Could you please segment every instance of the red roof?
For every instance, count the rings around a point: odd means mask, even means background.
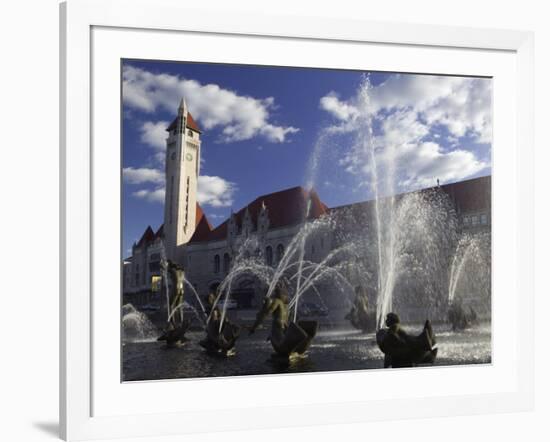
[[[143,244],[148,243],[154,240],[155,236],[155,234],[152,229],[151,226],[148,226],[140,239],[137,244],[138,247],[141,247]]]
[[[195,231],[190,241],[193,241],[193,238],[197,237],[201,237],[209,235],[212,230],[212,227],[199,204],[197,202],[196,209],[196,224]]]
[[[156,233],[155,231],[154,239],[160,238],[164,238],[164,224],[162,224],[157,231]]]
[[[463,181],[441,185],[440,187],[450,198],[459,213],[466,213],[486,211],[491,211],[491,176],[484,176]],[[374,199],[362,202],[354,203],[342,206],[335,207],[330,209],[331,212],[346,212],[351,215],[356,222],[367,222],[370,213],[374,203]],[[412,193],[429,191],[437,188],[431,187],[412,192]],[[408,193],[397,194],[398,199]]]
[[[212,230],[212,227],[202,209],[198,203],[196,205],[196,221],[195,226],[196,228],[195,233],[198,231],[203,232],[203,234],[206,234]],[[145,244],[148,244],[154,241],[158,238],[164,238],[164,225],[163,223],[155,233],[150,226],[148,226],[137,244],[138,248]]]
[[[292,188],[269,194],[264,195],[257,198],[247,206],[244,207],[235,214],[237,226],[241,227],[244,215],[247,207],[255,230],[258,217],[263,203],[267,208],[270,228],[275,228],[299,224],[303,221],[308,199],[311,199],[312,203],[309,214],[309,219],[315,219],[328,212],[327,206],[321,202],[317,193],[313,189],[311,192],[306,190],[301,187]],[[200,242],[226,239],[229,219],[213,230],[209,231],[197,229],[189,242]]]
[[[450,197],[459,213],[465,213],[482,211],[490,209],[491,205],[491,175],[464,181],[443,185],[441,187]]]
[[[193,118],[190,112],[188,112],[186,122],[186,127],[191,129],[197,132],[201,133],[201,131],[197,124]],[[169,131],[173,130],[177,125],[178,117],[176,117],[168,127],[166,130]]]
[[[187,122],[187,127],[192,129],[200,133],[202,132],[193,118],[191,113],[189,112],[188,111]]]

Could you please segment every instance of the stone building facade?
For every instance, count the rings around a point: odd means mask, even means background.
[[[217,286],[229,272],[236,255],[246,241],[254,236],[256,245],[267,265],[276,267],[288,246],[303,225],[306,212],[308,221],[330,216],[337,219],[339,213],[353,213],[352,221],[340,219],[334,231],[312,236],[305,245],[304,258],[318,263],[339,244],[338,237],[341,232],[371,223],[372,205],[370,201],[332,208],[326,206],[315,191],[296,187],[260,196],[227,218],[223,223],[213,228],[197,201],[197,187],[200,170],[201,132],[182,99],[176,119],[168,127],[166,158],[166,192],[164,212],[164,224],[155,231],[149,226],[132,249],[132,255],[122,262],[123,294],[148,298],[160,285],[160,260],[165,257],[183,266],[186,278],[202,297]],[[461,231],[476,231],[491,230],[491,177],[487,176],[435,187],[448,194]],[[239,308],[257,307],[265,289],[257,279],[243,274],[232,283],[232,296]]]
[[[299,186],[282,191],[260,196],[236,213],[232,213],[228,219],[214,229],[208,230],[205,225],[195,233],[184,249],[184,266],[187,279],[192,282],[199,293],[204,294],[216,288],[230,271],[233,261],[247,240],[254,240],[253,250],[257,251],[267,265],[276,267],[282,258],[289,244],[303,225],[306,212],[310,221],[328,214],[329,208],[322,203],[315,191],[307,191]],[[256,307],[261,301],[265,288],[259,280],[249,275],[243,275],[235,280],[232,285],[232,298],[240,308]],[[330,235],[315,235],[308,239],[305,249],[305,259],[315,262],[322,260],[331,250]]]

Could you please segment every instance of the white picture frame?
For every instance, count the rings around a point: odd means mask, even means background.
[[[61,94],[60,261],[60,424],[62,436],[65,440],[166,435],[191,432],[270,428],[273,414],[285,413],[281,425],[292,426],[358,422],[373,420],[528,410],[533,407],[533,337],[533,226],[534,204],[533,165],[533,35],[528,32],[456,28],[440,26],[321,19],[309,17],[235,14],[229,10],[208,11],[190,9],[177,0],[69,0],[61,5]],[[315,388],[328,382],[355,385],[370,376],[385,377],[388,373],[355,373],[301,377],[254,377],[233,382],[226,379],[127,384],[115,388],[109,383],[101,336],[97,332],[98,310],[103,301],[93,297],[95,284],[92,274],[94,241],[93,235],[98,206],[94,204],[94,193],[101,192],[94,177],[94,142],[99,136],[94,130],[103,123],[93,118],[102,101],[94,95],[93,84],[98,85],[95,75],[102,62],[94,54],[101,46],[102,37],[93,37],[97,30],[129,32],[150,40],[188,35],[216,38],[262,39],[293,42],[292,47],[313,43],[348,46],[354,51],[367,46],[388,49],[403,47],[412,54],[430,50],[493,54],[506,54],[507,60],[500,68],[510,67],[508,78],[516,95],[506,97],[512,103],[509,115],[514,136],[493,147],[500,154],[496,169],[495,192],[509,192],[508,221],[501,221],[510,239],[507,251],[513,256],[506,270],[514,280],[496,299],[493,313],[507,310],[508,325],[497,321],[492,332],[509,329],[513,339],[509,359],[495,357],[493,369],[502,369],[502,383],[479,391],[436,395],[428,387],[425,394],[412,390],[406,395],[384,395],[359,399],[329,391],[327,398],[314,395]],[[211,420],[212,409],[205,406],[175,408],[169,403],[159,410],[124,407],[132,401],[134,388],[160,398],[167,390],[188,391],[191,397],[209,386],[253,393],[260,388],[303,388],[311,395],[286,402],[271,398],[246,402],[247,393],[238,407],[216,406],[216,421]],[[391,373],[396,381],[406,383],[414,376],[453,377],[458,371],[448,368],[441,372],[400,371]],[[120,319],[118,311],[100,311],[106,322]],[[463,379],[474,381],[478,372],[464,367]],[[147,56],[167,57],[152,44]],[[468,67],[456,68],[448,57],[449,70],[467,74]],[[116,390],[119,397],[105,396],[105,390]],[[117,47],[115,34],[109,35],[113,48]],[[244,422],[239,418],[244,408],[248,419]],[[404,57],[401,70],[408,71],[407,61]],[[495,126],[496,141],[503,138]],[[105,136],[116,137],[107,130]],[[118,57],[115,48],[111,57]]]

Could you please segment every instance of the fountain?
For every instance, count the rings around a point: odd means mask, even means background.
[[[305,353],[317,330],[317,322],[299,320],[300,300],[307,293],[311,293],[322,301],[320,286],[328,283],[347,294],[354,290],[340,271],[345,262],[342,257],[351,256],[352,244],[346,244],[333,250],[320,263],[305,259],[305,249],[308,241],[317,235],[329,233],[334,229],[334,221],[329,215],[313,220],[308,220],[309,203],[307,206],[303,223],[284,251],[283,255],[274,268],[266,264],[259,245],[259,238],[255,235],[248,236],[236,251],[231,269],[219,285],[217,294],[213,302],[213,308],[207,320],[208,328],[218,305],[220,313],[220,320],[216,322],[218,326],[218,334],[222,334],[222,329],[226,323],[227,307],[233,283],[236,278],[246,274],[254,277],[267,288],[264,300],[264,307],[271,302],[276,288],[283,284],[288,288],[289,301],[286,307],[292,315],[286,320],[289,332],[293,339],[301,335],[304,339],[302,345],[274,344],[274,348],[278,354]]]
[[[129,303],[122,306],[122,340],[125,342],[142,342],[155,340],[154,339],[158,333],[156,328],[145,314],[136,309],[132,304]]]
[[[346,315],[345,319],[349,320],[354,327],[355,328],[360,330],[364,333],[371,332],[376,329],[376,313],[369,310],[368,303],[368,297],[363,287],[359,285],[355,289],[355,299],[352,307],[349,313]]]
[[[436,363],[446,365],[470,363],[486,363],[491,361],[491,329],[480,322],[490,316],[490,234],[467,234],[460,231],[454,203],[434,178],[434,187],[409,193],[401,193],[403,172],[396,159],[399,146],[381,146],[373,129],[374,122],[370,107],[370,84],[367,77],[358,93],[357,113],[345,128],[322,130],[312,155],[305,187],[311,192],[319,176],[327,175],[322,167],[350,166],[339,161],[327,161],[327,155],[350,156],[356,161],[357,170],[353,177],[357,200],[365,202],[334,208],[317,219],[310,219],[311,199],[304,204],[302,221],[276,262],[268,265],[263,254],[266,245],[260,233],[245,231],[230,243],[231,265],[205,309],[194,287],[183,277],[183,281],[198,302],[172,302],[170,287],[166,286],[167,322],[191,316],[205,325],[206,337],[199,343],[208,354],[223,357],[233,354],[241,329],[232,322],[229,307],[232,294],[242,278],[252,279],[265,295],[253,331],[271,314],[272,318],[269,340],[278,361],[301,357],[310,351],[313,356],[308,361],[315,370],[329,370],[379,368],[384,354],[384,366],[405,367]],[[197,373],[191,368],[182,368],[185,377],[200,375],[254,374],[262,372],[265,335],[239,340],[239,357],[231,360],[208,362],[208,371]],[[357,330],[350,330],[347,322],[336,322],[335,329],[318,331],[318,321],[305,321],[304,307],[311,298],[318,299],[320,304],[341,303],[351,309],[347,319]],[[320,234],[331,238],[330,251],[317,260],[307,251]],[[195,358],[189,367],[204,367],[205,352],[191,347],[185,357]],[[466,332],[454,331],[480,323]],[[169,282],[168,272],[164,271],[163,281]],[[282,286],[287,289],[284,296],[279,293]],[[439,348],[435,344],[435,332],[436,328]],[[450,332],[445,319],[454,327]],[[352,141],[348,144],[341,131]]]
[[[402,171],[396,159],[398,146],[391,144],[382,147],[377,143],[373,128],[369,78],[365,77],[360,87],[356,106],[358,111],[345,128],[322,130],[311,156],[306,187],[312,189],[322,166],[323,153],[338,151],[338,143],[333,136],[344,132],[349,134],[353,142],[345,147],[358,168],[356,175],[361,182],[357,187],[368,189],[363,207],[363,226],[347,237],[320,262],[308,261],[305,251],[308,240],[323,231],[333,232],[346,215],[340,212],[340,219],[327,215],[315,220],[309,220],[310,200],[305,207],[303,224],[287,247],[275,268],[265,265],[260,252],[251,256],[250,249],[259,250],[258,239],[253,236],[248,238],[236,254],[233,267],[221,284],[215,303],[221,302],[221,321],[218,328],[221,333],[233,281],[237,276],[247,273],[255,276],[267,286],[265,298],[270,301],[276,288],[283,282],[288,288],[289,324],[298,325],[300,300],[306,292],[313,293],[321,299],[325,296],[323,284],[330,282],[347,296],[355,293],[348,319],[354,327],[365,331],[382,330],[389,313],[398,312],[407,322],[421,322],[428,318],[442,319],[447,313],[453,318],[458,309],[453,302],[458,289],[464,292],[467,281],[483,294],[478,295],[479,300],[489,298],[490,287],[486,289],[489,272],[487,265],[474,269],[481,262],[479,240],[469,240],[468,245],[458,244],[458,224],[454,206],[448,194],[441,189],[438,182],[434,187],[409,193],[399,193],[402,182]],[[359,291],[367,291],[373,298],[371,311],[367,296],[359,294],[345,275],[354,265],[357,272],[364,272],[363,281],[359,283]],[[473,321],[477,307],[469,306],[468,323]],[[477,280],[473,275],[476,271],[481,274]],[[460,296],[461,302],[468,296],[472,293]]]
[[[183,269],[169,260],[163,257],[161,264],[162,277],[166,298],[167,322],[167,329],[158,337],[157,341],[166,341],[168,347],[180,346],[186,342],[185,334],[191,325],[192,320],[184,316],[185,312],[189,311],[193,313],[195,318],[201,323],[205,323],[206,312],[198,294],[193,286],[185,277]],[[186,301],[183,300],[185,285],[189,288],[193,294],[202,313],[203,317],[200,316],[196,308]],[[171,297],[171,290],[174,291]]]
[[[357,111],[344,127],[331,128],[322,132],[311,160],[312,167],[320,168],[321,151],[330,154],[338,150],[339,163],[350,167],[357,181],[356,188],[365,190],[362,219],[363,226],[357,225],[354,241],[358,246],[364,248],[365,271],[370,275],[365,284],[373,295],[376,312],[376,327],[382,329],[387,313],[398,310],[405,321],[422,321],[428,317],[440,315],[445,303],[445,296],[448,274],[448,264],[456,243],[457,227],[456,215],[450,198],[439,186],[410,193],[398,194],[402,181],[402,171],[396,159],[399,147],[391,143],[381,147],[374,133],[372,108],[370,95],[371,87],[369,77],[365,76],[359,88],[355,105]],[[338,146],[343,133],[347,134],[351,142],[343,148]],[[313,170],[312,175],[320,173]]]
[[[464,233],[458,242],[451,265],[448,289],[448,313],[447,318],[453,330],[464,330],[477,322],[480,314],[484,317],[488,316],[490,311],[490,243],[491,239],[488,233],[478,232],[480,233]]]

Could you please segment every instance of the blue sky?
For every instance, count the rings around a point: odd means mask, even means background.
[[[375,149],[379,175],[387,174],[392,164],[392,191],[400,192],[434,185],[437,179],[444,183],[490,174],[492,111],[491,79],[487,79],[332,70],[147,61],[125,61],[122,68],[123,90],[123,248],[125,255],[149,224],[155,229],[162,225],[164,185],[164,127],[175,117],[180,99],[185,96],[190,111],[202,130],[202,163],[199,184],[199,200],[211,223],[217,225],[225,219],[232,209],[237,210],[260,195],[299,185],[313,185],[327,205],[334,206],[372,198],[372,164],[365,152],[365,135],[370,124],[374,133],[368,139]]]

